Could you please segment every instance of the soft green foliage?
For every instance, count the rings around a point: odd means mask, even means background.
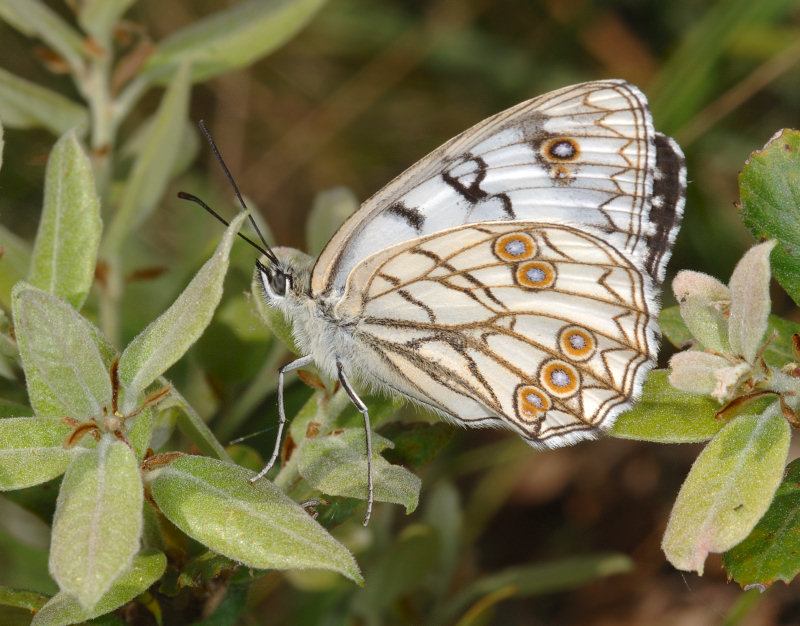
[[[44,205],[33,253],[29,278],[31,284],[49,293],[65,299],[76,309],[80,310],[93,282],[97,253],[102,227],[100,216],[100,204],[97,196],[90,162],[73,131],[68,131],[55,145],[49,159],[46,171]]]
[[[163,575],[167,561],[164,554],[152,550],[143,552],[135,557],[129,568],[122,573],[92,608],[85,608],[67,593],[62,592],[54,596],[38,610],[32,622],[32,626],[57,626],[78,623],[103,615],[126,604],[145,591]]]
[[[747,538],[729,551],[724,554],[723,561],[730,577],[743,586],[753,584],[766,586],[779,579],[788,584],[800,573],[800,553],[797,549],[800,538],[800,460],[797,459],[788,465],[786,472],[770,507]]]
[[[87,121],[88,115],[86,109],[60,94],[14,75],[0,68],[0,118],[8,127],[19,128],[43,127],[59,135],[75,127],[82,127]]]
[[[213,256],[202,267],[171,307],[139,334],[122,353],[119,364],[119,377],[125,391],[123,411],[128,412],[135,408],[138,396],[165,371],[178,360],[199,337],[208,325],[221,297],[224,278],[228,267],[228,260],[233,240],[247,214],[243,213],[232,221]]]
[[[223,11],[199,21],[166,39],[148,62],[145,71],[160,77],[171,77],[177,67],[188,62],[192,67],[192,81],[205,80],[247,65],[273,51],[292,37],[308,22],[323,4],[325,0],[249,0],[230,7],[227,11]]]
[[[254,474],[242,468],[203,457],[185,456],[166,467],[154,470],[149,480],[153,497],[168,519],[187,534],[220,553],[253,568],[322,568],[336,570],[359,583],[363,580],[355,560],[345,547],[335,540],[307,514],[305,510],[267,480],[250,485],[249,480]]]
[[[323,437],[314,437],[304,442],[299,454],[298,472],[315,488],[326,494],[366,499],[367,493],[367,466],[364,429],[348,428]],[[374,497],[376,501],[391,502],[404,505],[408,514],[417,507],[421,483],[420,479],[405,468],[390,464],[380,455],[381,451],[392,445],[390,441],[378,436],[372,436],[372,445],[374,454],[372,460],[375,485]]]
[[[142,515],[143,491],[137,462],[129,446],[106,433],[101,439],[96,449],[84,452],[76,458],[67,470],[60,492],[54,519],[50,558],[50,570],[62,591],[75,597],[85,609],[91,609],[129,567],[139,548],[139,540],[142,529]]]
[[[719,408],[719,403],[706,396],[680,391],[669,384],[667,370],[655,370],[650,373],[644,386],[642,398],[634,408],[624,413],[617,419],[610,432],[614,437],[671,443],[699,442],[709,440],[723,427],[723,423],[714,419],[714,414]]]
[[[86,449],[80,447],[63,448],[61,444],[69,433],[71,429],[58,418],[52,417],[12,417],[0,420],[0,489],[6,490],[19,489],[42,483],[62,474],[75,456]]]
[[[662,544],[666,556],[676,568],[695,571],[702,574],[705,560],[709,552],[723,552],[736,545],[747,536],[768,508],[782,477],[790,439],[790,427],[782,415],[768,417],[750,415],[739,417],[729,423],[699,455],[682,487],[672,511]]]
[[[742,219],[757,239],[774,238],[779,242],[772,255],[773,270],[776,278],[796,303],[800,303],[800,131],[785,129],[774,135],[763,148],[751,154],[740,175],[741,205]]]

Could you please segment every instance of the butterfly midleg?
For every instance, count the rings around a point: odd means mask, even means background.
[[[265,475],[273,466],[278,456],[281,444],[283,430],[286,422],[286,418],[283,398],[284,386],[284,375],[288,372],[296,370],[313,362],[312,356],[307,355],[289,363],[281,367],[278,372],[278,402],[279,420],[278,431],[272,456],[263,469],[254,477],[249,480],[253,483]]]
[[[367,506],[363,525],[367,526],[370,520],[373,504],[374,495],[373,488],[372,453],[370,420],[367,406],[363,402],[351,386],[343,370],[341,362],[337,361],[337,368],[338,376],[342,386],[352,402],[364,418],[367,462],[368,493]]]

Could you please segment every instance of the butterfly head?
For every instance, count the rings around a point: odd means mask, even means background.
[[[291,313],[291,309],[307,294],[310,281],[311,270],[313,266],[313,258],[296,250],[285,248],[275,248],[275,259],[264,257],[256,261],[256,272],[258,280],[261,285],[265,298],[269,305]]]

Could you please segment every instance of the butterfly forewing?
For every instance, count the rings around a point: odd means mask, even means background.
[[[648,303],[653,301],[652,282],[597,231],[565,225],[521,222],[466,225],[413,240],[377,253],[353,269],[346,293],[333,312],[338,318],[358,320],[351,333],[369,369],[361,374],[468,424],[502,424],[513,427],[532,442],[557,445],[586,436],[629,402],[651,365],[656,348],[655,314]]]
[[[646,256],[655,231],[649,219],[656,164],[656,137],[644,97],[638,89],[622,81],[610,80],[572,86],[538,97],[487,119],[447,143],[410,168],[365,203],[333,237],[316,263],[312,277],[312,294],[327,297],[342,295],[349,273],[363,260],[387,247],[465,224],[495,221],[546,221],[589,225],[603,230],[606,239],[630,255]],[[664,219],[661,235],[671,243],[677,224],[674,213]],[[662,256],[653,263],[654,275],[663,270]]]

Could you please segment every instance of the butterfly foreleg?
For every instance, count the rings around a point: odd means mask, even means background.
[[[367,407],[360,398],[350,384],[343,370],[341,362],[337,361],[337,371],[339,380],[343,388],[354,405],[364,418],[367,462],[367,472],[368,490],[367,507],[363,523],[364,527],[368,525],[371,515],[374,497],[372,462],[371,428],[369,415]]]
[[[263,477],[273,466],[277,459],[281,444],[283,430],[286,422],[286,418],[284,404],[284,377],[286,373],[296,370],[313,362],[313,356],[307,355],[289,363],[281,367],[278,372],[278,404],[279,420],[278,431],[273,452],[271,458],[265,466],[257,475],[249,480],[253,483]]]

